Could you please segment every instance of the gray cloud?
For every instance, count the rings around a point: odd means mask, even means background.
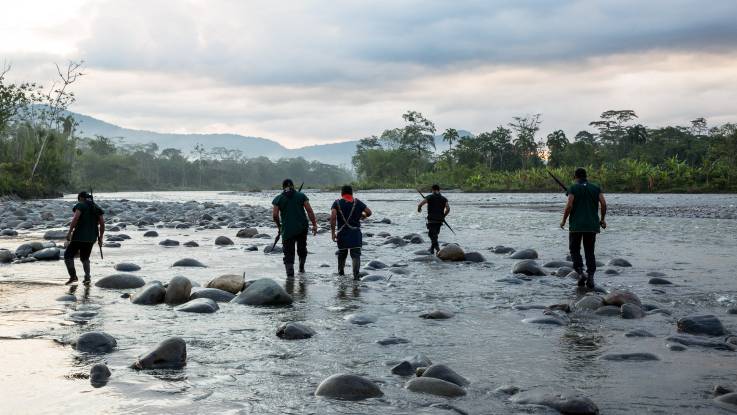
[[[706,8],[702,2],[681,0],[639,1],[634,0],[580,1],[549,0],[545,1],[318,1],[265,3],[224,1],[192,2],[166,1],[148,2],[144,8],[139,1],[116,1],[94,4],[89,16],[90,36],[80,43],[80,54],[97,66],[114,69],[167,70],[211,77],[225,82],[239,84],[293,84],[379,82],[444,71],[465,65],[496,64],[536,64],[542,62],[567,62],[610,54],[662,50],[684,51],[733,50],[737,47],[736,3],[732,0],[712,0]]]

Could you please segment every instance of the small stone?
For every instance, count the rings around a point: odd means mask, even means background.
[[[235,296],[233,293],[219,289],[215,288],[202,288],[191,292],[189,299],[192,300],[200,298],[207,298],[212,300],[216,302],[228,302],[232,301]]]
[[[639,362],[646,361],[654,361],[661,360],[656,355],[648,353],[623,353],[619,354],[608,354],[601,357],[602,360],[617,361],[635,361]]]
[[[98,363],[93,366],[90,371],[89,379],[92,386],[97,388],[106,385],[111,375],[109,368],[104,363]]]
[[[100,279],[95,282],[95,287],[110,289],[133,289],[142,287],[146,284],[142,277],[130,274],[113,274]]]
[[[158,232],[154,230],[152,230],[145,232],[143,235],[143,237],[158,237],[159,235],[159,233]]]
[[[566,395],[564,394],[547,394],[542,392],[532,391],[527,392],[520,392],[512,397],[511,401],[519,404],[528,405],[537,405],[549,407],[563,414],[588,415],[599,415],[599,410],[595,403],[586,397]]]
[[[499,245],[490,249],[496,254],[510,254],[515,252],[515,248],[508,247],[501,245]]]
[[[307,339],[313,337],[316,333],[313,329],[303,324],[299,323],[285,323],[278,328],[276,333],[277,337],[281,338],[285,340],[294,340]]]
[[[614,258],[609,261],[607,265],[609,266],[624,267],[632,267],[631,263],[628,261],[624,259],[620,258]]]
[[[229,292],[233,294],[237,294],[243,290],[245,285],[244,277],[243,275],[229,274],[225,274],[227,275],[222,275],[208,282],[206,285],[207,288],[214,288]]]
[[[133,304],[142,305],[154,305],[163,303],[165,300],[166,290],[159,282],[153,282],[144,286],[140,290],[133,294],[131,300]]]
[[[466,253],[465,254],[464,261],[476,263],[481,263],[486,261],[486,259],[481,253],[477,252],[468,252]]]
[[[169,239],[165,239],[165,240],[159,242],[159,245],[169,247],[175,246],[179,246],[180,243],[178,241]]]
[[[715,385],[715,386],[712,393],[714,397],[722,396],[723,395],[734,392],[734,388],[728,387],[721,385]]]
[[[264,278],[254,281],[230,302],[237,304],[257,306],[283,306],[292,304],[293,300],[291,296],[287,293],[281,285],[270,279]]]
[[[362,314],[350,314],[345,316],[343,319],[349,323],[359,325],[365,325],[375,323],[378,319],[374,316],[366,314]]]
[[[654,335],[648,331],[643,329],[635,329],[625,333],[625,336],[630,338],[637,337],[655,337],[655,335]]]
[[[449,311],[440,309],[436,309],[426,313],[420,314],[419,318],[428,319],[439,320],[446,319],[451,319],[455,314]]]
[[[237,232],[236,237],[241,238],[252,238],[259,234],[258,230],[255,228],[244,228],[246,229],[242,229]]]
[[[440,379],[457,385],[461,387],[464,387],[470,384],[468,380],[451,369],[447,366],[442,364],[436,364],[430,366],[426,368],[422,374],[422,377],[430,377]]]
[[[134,272],[138,271],[142,268],[136,264],[130,263],[120,263],[115,265],[115,269],[116,271],[125,272]]]
[[[437,253],[437,257],[444,261],[463,261],[465,257],[465,254],[463,250],[459,245],[455,244],[447,244]]]
[[[670,285],[673,283],[663,278],[657,277],[652,277],[648,282],[649,284],[656,285]]]
[[[170,281],[166,289],[165,300],[166,304],[181,304],[188,301],[191,293],[192,285],[191,281],[187,278],[182,276],[175,276]]]
[[[604,306],[597,309],[594,314],[601,316],[620,316],[621,312],[621,308],[618,306]]]
[[[197,242],[193,241],[188,241],[183,244],[183,246],[188,247],[199,247],[199,244]]]
[[[384,346],[400,344],[405,344],[409,343],[409,340],[402,338],[392,336],[387,338],[379,340],[376,341],[377,344]]]

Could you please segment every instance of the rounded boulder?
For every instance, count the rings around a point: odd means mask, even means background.
[[[337,374],[329,377],[320,383],[314,395],[328,398],[352,401],[356,401],[379,397],[383,396],[383,394],[377,385],[373,382],[365,378],[356,375],[348,374]]]

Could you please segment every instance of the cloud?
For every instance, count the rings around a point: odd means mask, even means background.
[[[76,87],[79,101],[73,109],[129,127],[169,132],[233,132],[274,138],[290,146],[363,137],[400,124],[400,114],[409,109],[421,110],[443,128],[454,127],[480,132],[507,122],[514,115],[542,112],[545,129],[564,128],[571,135],[608,108],[633,108],[646,123],[686,123],[690,117],[705,116],[719,122],[737,119],[737,87],[734,76],[737,65],[737,4],[732,0],[711,0],[708,5],[688,0],[603,0],[599,1],[527,0],[468,1],[412,0],[263,2],[230,0],[74,1],[70,8],[58,12],[38,1],[12,9],[13,29],[0,29],[0,56],[14,63],[13,78],[50,80],[54,73],[53,62],[84,58],[88,74]],[[47,10],[37,22],[28,8]]]

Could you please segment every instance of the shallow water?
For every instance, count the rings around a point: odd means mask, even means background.
[[[256,242],[264,247],[270,240],[235,239],[235,229],[205,230],[158,229],[160,238],[145,238],[135,228],[122,231],[132,237],[119,249],[106,249],[104,261],[93,253],[93,272],[97,277],[114,273],[113,266],[122,261],[139,263],[146,279],[166,281],[179,274],[203,284],[224,273],[245,273],[247,279],[274,278],[296,297],[294,307],[277,309],[221,304],[218,313],[203,315],[174,312],[170,306],[136,306],[117,291],[78,287],[76,305],[53,301],[68,290],[63,262],[0,266],[1,338],[36,338],[32,340],[0,340],[0,348],[22,363],[4,367],[0,382],[16,385],[15,389],[0,389],[3,400],[34,413],[81,412],[83,408],[118,413],[269,413],[280,414],[397,413],[454,413],[431,404],[447,402],[471,414],[549,412],[510,403],[492,390],[507,383],[528,390],[575,391],[591,398],[604,414],[729,413],[713,405],[709,394],[713,385],[737,383],[737,353],[694,348],[674,353],[665,348],[665,337],[675,333],[675,319],[694,312],[716,314],[729,330],[737,330],[737,316],[725,314],[728,307],[737,304],[736,266],[737,220],[729,219],[737,205],[737,195],[610,195],[614,215],[608,218],[609,228],[599,236],[597,254],[602,261],[621,256],[634,264],[615,277],[597,273],[599,284],[606,288],[628,287],[645,302],[673,311],[673,316],[651,315],[639,320],[573,315],[571,326],[552,327],[521,323],[522,319],[541,315],[541,310],[516,311],[513,305],[565,303],[577,298],[572,281],[550,276],[512,285],[496,281],[509,275],[515,260],[485,250],[497,244],[538,250],[542,262],[566,258],[567,234],[558,227],[564,197],[556,194],[448,194],[452,210],[448,219],[458,235],[442,230],[441,240],[459,243],[467,251],[481,251],[489,262],[481,264],[453,263],[428,264],[409,261],[426,245],[382,246],[383,237],[365,238],[364,264],[372,259],[409,265],[410,275],[371,272],[393,277],[389,282],[358,283],[335,275],[334,245],[327,232],[309,240],[308,274],[286,282],[280,257],[242,249]],[[407,379],[390,374],[391,362],[421,352],[434,362],[447,364],[472,382],[465,397],[452,400],[416,394],[402,388]],[[402,236],[412,232],[424,233],[424,221],[415,208],[418,197],[409,192],[357,193],[374,211],[377,218],[390,217],[392,224],[367,224],[364,231]],[[329,401],[312,396],[317,385],[330,374],[347,372],[365,375],[380,384],[385,397],[358,403]],[[128,368],[137,356],[165,338],[177,335],[187,340],[188,366],[182,371],[137,372]],[[97,194],[98,202],[107,199],[232,202],[269,206],[273,193],[166,192]],[[91,330],[105,330],[118,340],[118,349],[111,354],[90,358],[53,342]],[[275,337],[276,327],[284,321],[303,321],[319,332],[313,339],[288,342]],[[114,374],[106,388],[94,389],[81,376],[97,361],[106,361]],[[601,354],[644,351],[658,355],[661,361],[628,363],[599,360]],[[420,320],[420,312],[442,307],[457,313],[450,321]],[[378,322],[365,326],[349,325],[342,317],[355,311],[376,315]],[[209,266],[204,269],[171,269],[172,262],[185,257],[195,257]],[[310,193],[314,210],[326,213],[336,195]],[[0,247],[13,249],[24,240],[39,240],[40,232],[0,239]],[[648,286],[648,271],[663,271],[674,286]],[[165,238],[201,243],[199,248],[157,246]],[[411,343],[383,347],[374,342],[394,334],[409,339]],[[670,212],[693,212],[695,208],[708,208],[724,219],[686,215],[666,214]],[[648,329],[656,338],[626,338],[623,333],[635,328]],[[222,234],[236,241],[235,247],[215,248],[212,241]],[[74,321],[74,311],[96,311],[88,321]],[[39,383],[62,393],[30,393]],[[28,341],[33,354],[18,352]],[[28,363],[37,354],[41,367]],[[273,235],[275,228],[258,229]]]

